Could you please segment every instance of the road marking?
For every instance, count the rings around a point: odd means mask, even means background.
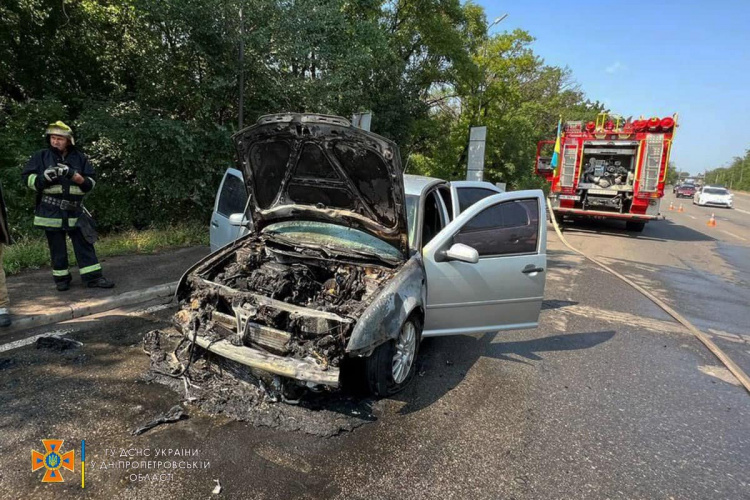
[[[167,309],[172,307],[175,305],[170,302],[170,303],[152,306],[150,307],[133,311],[133,314],[149,314]]]
[[[577,304],[576,305],[564,306],[556,309],[544,310],[542,312],[545,316],[551,313],[554,317],[558,317],[562,315],[572,315],[591,320],[595,320],[626,325],[629,327],[637,327],[654,332],[665,333],[687,333],[684,327],[678,323],[668,320],[663,320],[630,314],[625,312],[615,311],[584,305]]]
[[[689,216],[690,218],[694,220],[698,219],[697,218],[697,217],[690,215]]]
[[[747,241],[746,239],[742,237],[730,232],[725,230],[721,230],[721,232],[736,238],[742,241]]]
[[[740,382],[735,378],[729,370],[724,367],[718,366],[702,365],[697,368],[702,372],[707,375],[715,377],[725,382],[735,386],[741,386]]]
[[[750,215],[750,211],[743,210],[738,208],[733,209],[735,210],[742,213]]]
[[[58,330],[51,332],[44,333],[36,335],[23,339],[12,342],[6,344],[0,345],[0,353],[25,346],[34,343],[38,338],[45,337],[60,337],[67,334],[74,332],[76,330],[70,329],[64,330]]]

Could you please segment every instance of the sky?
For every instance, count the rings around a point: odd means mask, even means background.
[[[750,124],[743,124],[742,119],[750,115],[750,0],[650,0],[581,2],[552,0],[507,1],[503,0],[473,0],[484,7],[489,22],[504,14],[509,16],[493,28],[491,34],[523,28],[537,39],[531,47],[547,64],[571,68],[573,78],[590,99],[602,101],[612,112],[627,116],[670,116],[677,111],[679,118],[671,158],[679,170],[694,174],[726,165],[750,148]]]

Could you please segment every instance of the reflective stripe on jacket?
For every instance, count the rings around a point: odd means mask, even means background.
[[[76,148],[71,146],[64,158],[56,149],[50,148],[39,151],[32,156],[23,170],[22,175],[25,184],[31,189],[37,192],[37,196],[34,225],[47,229],[72,229],[82,212],[82,207],[75,210],[63,210],[60,206],[56,206],[42,202],[42,196],[49,196],[56,199],[81,203],[84,197],[95,185],[95,172],[87,157]],[[64,178],[55,179],[51,184],[45,179],[44,172],[47,168],[56,167],[58,163],[64,163],[71,169],[84,177],[84,182],[80,185],[75,184],[72,180]]]

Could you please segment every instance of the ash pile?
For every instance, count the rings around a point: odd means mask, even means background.
[[[318,436],[329,437],[351,431],[360,426],[376,420],[376,402],[341,392],[316,392],[285,381],[280,377],[271,375],[263,376],[252,372],[250,368],[210,353],[193,344],[176,331],[153,330],[144,335],[143,348],[150,358],[150,367],[145,377],[146,381],[166,385],[180,395],[184,401],[211,415],[222,415],[231,419],[247,422],[255,426],[263,426],[285,431],[297,431]]]

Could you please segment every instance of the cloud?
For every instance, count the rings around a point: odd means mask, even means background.
[[[609,74],[614,74],[618,72],[623,71],[627,69],[627,67],[620,62],[616,61],[605,69],[605,72]]]

